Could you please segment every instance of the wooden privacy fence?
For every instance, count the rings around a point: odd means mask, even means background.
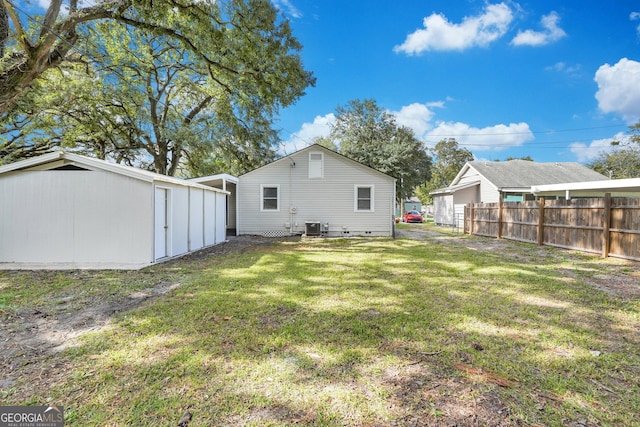
[[[465,208],[464,233],[513,240],[601,254],[605,257],[610,256],[640,261],[640,198],[612,198],[608,192],[604,198],[577,199],[571,200],[548,200],[540,199],[535,201],[468,204]]]

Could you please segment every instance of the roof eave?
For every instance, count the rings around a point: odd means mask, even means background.
[[[171,184],[203,189],[229,194],[229,192],[200,184],[177,178],[163,175],[117,164],[76,154],[59,151],[57,152],[49,153],[36,157],[13,163],[12,164],[0,167],[0,174],[29,168],[59,160],[66,160],[92,168],[109,172],[150,183],[162,182]]]
[[[17,170],[24,169],[36,166],[45,163],[47,163],[64,158],[65,153],[61,151],[56,151],[58,152],[47,153],[40,156],[34,157],[16,162],[6,165],[0,167],[0,174],[6,173]]]

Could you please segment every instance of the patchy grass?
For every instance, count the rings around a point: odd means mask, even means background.
[[[287,241],[214,257],[180,260],[137,272],[0,273],[0,316],[15,317],[34,309],[54,312],[62,299],[73,298],[81,305],[100,298],[115,298],[160,282],[181,282],[181,286],[130,311],[118,314],[106,327],[83,336],[71,348],[22,363],[4,361],[15,381],[0,395],[4,404],[44,404],[49,401],[65,406],[66,425],[175,425],[187,408],[194,416],[189,426],[220,425],[594,425],[639,425],[640,417],[640,305],[637,299],[622,298],[593,288],[584,279],[607,271],[614,262],[536,246],[508,243],[501,249],[490,248],[496,241],[463,236],[422,225],[399,225],[398,230],[424,230],[423,239],[342,239]],[[637,267],[623,266],[627,274],[635,274]]]

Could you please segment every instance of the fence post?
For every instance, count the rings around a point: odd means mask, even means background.
[[[605,193],[604,200],[603,224],[602,241],[602,257],[604,258],[608,257],[609,252],[610,248],[610,233],[611,211],[611,193]]]
[[[501,239],[502,235],[502,231],[503,213],[503,198],[501,193],[499,200],[498,207],[498,222],[497,239]]]
[[[539,199],[539,211],[538,216],[539,214],[538,223],[538,245],[541,246],[544,244],[544,210],[545,200],[543,197]]]
[[[474,229],[474,204],[470,202],[469,207],[470,213],[469,218],[470,216],[469,234],[472,235],[473,235]]]
[[[467,230],[468,224],[467,226],[468,216],[468,203],[464,208],[463,228],[463,234],[467,234]]]

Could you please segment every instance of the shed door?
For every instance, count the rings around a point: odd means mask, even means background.
[[[168,219],[169,197],[169,189],[157,188],[155,190],[155,258],[156,260],[167,257],[169,256],[168,249],[169,223]]]

